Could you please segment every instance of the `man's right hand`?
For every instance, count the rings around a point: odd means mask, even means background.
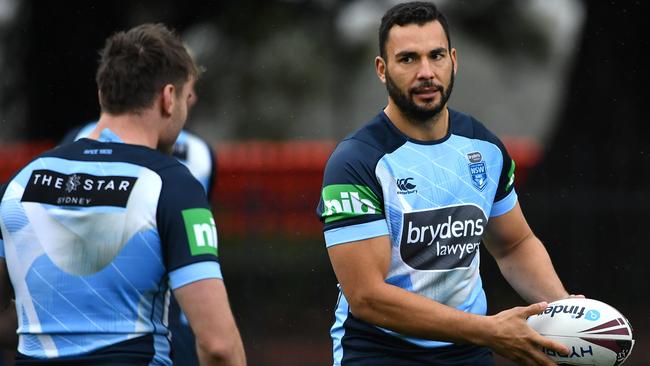
[[[530,316],[542,312],[547,306],[547,302],[541,302],[524,307],[517,307],[503,311],[495,315],[489,317],[491,331],[485,343],[485,345],[504,357],[514,361],[519,365],[548,366],[555,366],[556,364],[545,355],[541,350],[542,347],[556,352],[562,354],[569,354],[569,349],[565,346],[544,337],[538,333],[528,325],[526,319]]]

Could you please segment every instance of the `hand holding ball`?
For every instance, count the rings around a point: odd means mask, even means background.
[[[561,355],[551,350],[543,349],[546,354],[558,364],[566,365],[616,366],[623,363],[630,354],[634,344],[631,326],[628,321],[619,311],[607,304],[596,300],[573,297],[549,303],[547,308],[542,313],[528,317],[528,324],[540,334],[559,343],[566,345],[570,351],[568,355]]]

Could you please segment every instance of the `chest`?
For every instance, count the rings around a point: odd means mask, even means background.
[[[477,206],[485,212],[489,212],[499,183],[503,165],[503,158],[499,149],[492,144],[478,140],[450,139],[444,143],[433,145],[421,145],[409,143],[382,158],[377,167],[376,173],[381,185],[385,205],[404,213],[434,208],[468,204]]]

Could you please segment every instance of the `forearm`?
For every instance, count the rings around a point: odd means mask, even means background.
[[[0,348],[11,350],[15,350],[18,342],[18,337],[16,332],[17,326],[17,319],[15,307],[13,299],[0,309]]]
[[[201,366],[246,366],[245,354],[240,335],[230,308],[224,283],[221,279],[211,278],[191,283],[176,289],[174,293],[181,307],[188,318],[191,327],[196,338],[196,346],[198,358]]]
[[[521,297],[530,303],[542,301],[553,301],[558,299],[565,298],[569,296],[556,273],[549,256],[544,246],[541,242],[535,235],[531,234],[524,239],[510,250],[499,257],[495,257],[498,265],[504,277]]]
[[[219,346],[215,347],[213,342],[211,345],[204,345],[199,341],[197,344],[197,353],[200,366],[246,366],[246,358],[242,342],[237,331],[237,336],[232,339],[231,342],[222,342]]]
[[[352,314],[365,321],[397,332],[406,335],[426,339],[459,343],[485,344],[491,327],[488,317],[482,316],[461,311],[389,284],[383,283],[363,290],[363,294],[356,294],[349,299]]]

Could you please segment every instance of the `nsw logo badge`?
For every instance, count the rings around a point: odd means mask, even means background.
[[[482,161],[482,155],[478,152],[472,152],[467,155],[470,162],[469,167],[472,182],[475,187],[476,188],[481,191],[484,189],[488,182],[486,165],[484,161]]]

